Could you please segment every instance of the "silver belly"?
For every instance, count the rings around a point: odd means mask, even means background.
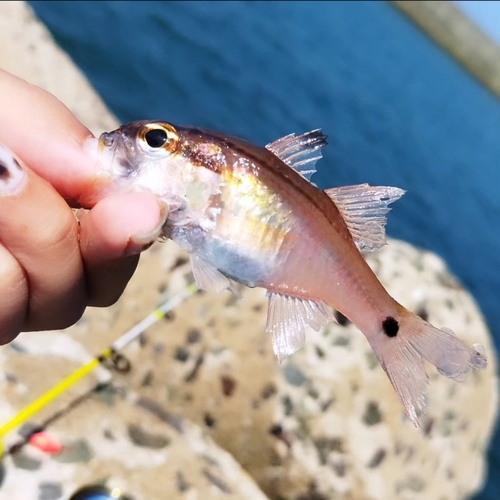
[[[166,227],[165,235],[177,243],[188,252],[197,254],[227,277],[247,286],[252,287],[265,287],[268,282],[274,263],[273,259],[264,259],[252,254],[248,249],[234,242],[212,236],[197,225],[179,227]]]

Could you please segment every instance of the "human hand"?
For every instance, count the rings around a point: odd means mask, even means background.
[[[22,331],[66,328],[78,320],[87,306],[109,306],[118,299],[136,268],[141,250],[155,240],[168,213],[149,193],[130,193],[112,194],[100,200],[97,195],[104,180],[97,177],[95,165],[82,149],[82,144],[91,134],[59,100],[41,89],[0,70],[0,142],[8,148],[0,147],[0,304],[0,344],[10,342]],[[70,206],[92,208],[78,222]],[[7,148],[17,156],[17,161]]]

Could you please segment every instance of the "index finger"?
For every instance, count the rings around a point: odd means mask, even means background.
[[[67,107],[54,96],[40,88],[10,74],[0,69],[0,136],[3,143],[7,146],[39,175],[48,181],[63,197],[76,206],[92,206],[92,193],[98,190],[98,185],[102,180],[97,177],[94,161],[82,150],[82,143],[93,134],[78,121]]]

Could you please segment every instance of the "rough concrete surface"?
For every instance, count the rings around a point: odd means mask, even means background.
[[[192,296],[122,351],[131,367],[125,374],[100,367],[4,440],[7,447],[38,425],[59,414],[46,428],[51,437],[64,445],[61,452],[51,456],[28,444],[3,460],[4,476],[0,489],[0,499],[65,499],[79,487],[93,482],[122,487],[137,499],[193,499],[370,500],[464,499],[479,489],[484,477],[486,448],[492,431],[497,405],[496,359],[488,332],[474,301],[456,282],[438,257],[393,240],[384,249],[366,258],[395,299],[438,326],[448,326],[467,342],[484,344],[491,364],[462,385],[431,372],[428,413],[423,418],[423,431],[417,431],[407,420],[386,377],[361,334],[352,324],[329,325],[321,333],[309,332],[307,346],[281,365],[275,363],[269,339],[264,336],[266,301],[263,291],[241,288],[243,302],[226,293],[216,296],[201,293]],[[103,349],[193,279],[185,254],[171,242],[155,245],[144,254],[138,270],[120,301],[113,308],[89,310],[78,324],[62,332],[29,333],[0,350],[0,424]],[[95,133],[115,127],[116,121],[93,90],[23,2],[0,2],[0,67],[54,92]]]

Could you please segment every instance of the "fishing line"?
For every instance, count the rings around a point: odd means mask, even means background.
[[[77,369],[25,407],[0,427],[0,458],[4,457],[3,442],[5,436],[28,420],[94,370],[99,365],[111,360],[119,371],[128,371],[130,364],[118,351],[122,349],[137,338],[148,328],[161,319],[190,296],[198,290],[193,282],[176,295],[168,300],[120,337],[100,354]]]

